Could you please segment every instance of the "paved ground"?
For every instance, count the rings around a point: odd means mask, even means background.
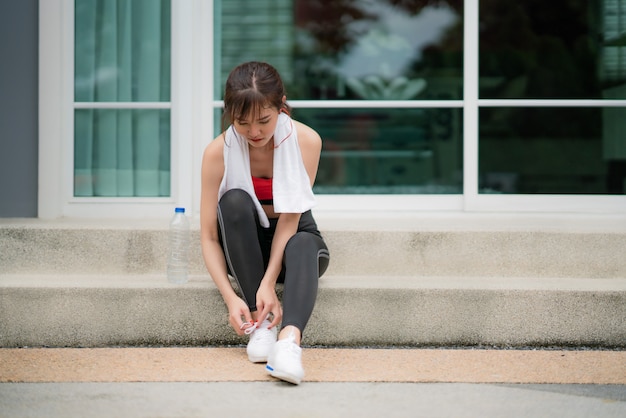
[[[0,417],[161,417],[252,416],[293,417],[508,417],[626,417],[626,351],[574,350],[474,350],[428,349],[330,349],[308,348],[304,350],[305,381],[298,387],[275,380],[266,375],[262,366],[248,363],[244,348],[195,348],[0,349]]]
[[[569,417],[610,417],[623,418],[626,414],[626,403],[623,386],[527,385],[392,383],[307,383],[296,387],[276,382],[209,382],[205,383],[106,383],[0,384],[0,416],[5,417],[222,417],[386,417]]]

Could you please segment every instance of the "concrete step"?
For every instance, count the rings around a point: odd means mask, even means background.
[[[539,215],[454,214],[395,214],[388,217],[332,215],[325,214],[317,218],[320,228],[328,243],[331,254],[330,275],[418,276],[433,276],[622,278],[626,277],[626,215]],[[167,221],[143,220],[67,220],[53,221],[0,219],[0,272],[4,274],[158,274],[164,271],[167,246]],[[207,274],[201,255],[198,222],[192,222],[191,273],[198,275]]]
[[[555,214],[516,214],[400,213],[357,215],[323,213],[316,217],[331,251],[331,266],[321,281],[317,307],[306,331],[306,344],[329,346],[441,346],[474,345],[518,346],[580,345],[626,347],[626,215]],[[224,304],[208,276],[200,252],[198,223],[192,220],[191,282],[183,286],[169,285],[164,278],[168,220],[78,220],[0,219],[0,347],[35,346],[67,346],[243,344],[228,326]]]
[[[306,330],[304,344],[311,345],[357,347],[370,346],[581,346],[626,347],[626,278],[516,278],[393,276],[328,276],[321,278],[317,306]],[[246,340],[236,336],[227,323],[227,312],[219,294],[207,276],[195,276],[185,285],[169,285],[163,275],[32,275],[0,274],[0,347],[42,346],[63,347],[89,347],[159,345],[210,345],[243,344]]]

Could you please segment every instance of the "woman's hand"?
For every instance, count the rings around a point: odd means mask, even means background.
[[[235,297],[227,303],[227,307],[229,312],[229,321],[231,325],[237,334],[241,336],[244,335],[245,328],[243,324],[245,323],[252,324],[253,322],[251,314],[249,309],[247,305],[244,300],[239,297]]]
[[[256,300],[257,312],[259,312],[258,320],[263,321],[271,312],[273,316],[269,329],[279,324],[282,319],[282,308],[273,285],[269,285],[262,281],[256,295]]]

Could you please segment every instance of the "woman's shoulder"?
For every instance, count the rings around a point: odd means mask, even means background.
[[[224,134],[221,134],[214,139],[214,140],[207,144],[204,150],[203,155],[203,165],[208,166],[219,167],[223,167],[224,138]]]
[[[224,134],[220,134],[210,142],[206,146],[204,152],[205,157],[209,156],[212,157],[221,156],[223,155],[224,141]]]
[[[321,138],[319,134],[314,129],[303,123],[295,120],[293,120],[298,136],[298,141],[300,144],[305,143],[312,144],[321,143]]]

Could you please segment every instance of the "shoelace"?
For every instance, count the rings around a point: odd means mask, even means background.
[[[266,322],[264,321],[254,321],[250,322],[245,322],[241,325],[240,329],[244,329],[244,333],[247,335],[251,334],[258,329],[261,330],[269,331],[270,330],[266,327],[264,328],[260,328],[263,322]],[[269,333],[261,333],[263,334],[267,334]],[[269,335],[271,335],[270,331]]]
[[[257,329],[259,325],[259,321],[254,321],[254,320],[251,322],[244,322],[240,327],[240,329],[244,329],[244,333],[247,335],[251,334],[253,332]]]

